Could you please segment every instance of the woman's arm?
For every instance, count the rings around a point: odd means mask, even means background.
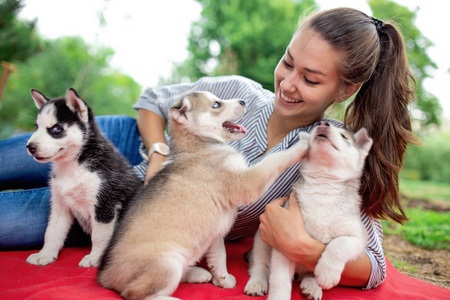
[[[288,258],[301,264],[310,270],[313,271],[322,253],[325,249],[326,245],[314,239],[306,232],[298,202],[293,192],[290,197],[290,204],[288,208],[284,208],[283,205],[287,201],[287,197],[277,199],[266,206],[265,211],[260,217],[261,224],[260,225],[261,239],[288,257]],[[371,271],[371,264],[368,256],[365,254],[353,261],[349,261],[346,265],[341,277],[340,285],[360,287],[366,287],[370,277]]]
[[[163,143],[167,144],[164,132],[165,128],[165,123],[164,119],[157,114],[151,111],[144,109],[139,109],[137,119],[137,123],[140,134],[144,144],[147,151],[150,149],[153,144],[158,143]],[[146,174],[145,182],[152,177],[162,168],[162,164],[166,161],[167,157],[155,151],[149,158],[149,163]]]

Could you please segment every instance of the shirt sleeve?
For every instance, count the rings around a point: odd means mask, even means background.
[[[209,92],[224,100],[237,98],[241,99],[245,98],[248,90],[263,90],[262,86],[258,83],[242,76],[232,75],[233,76],[204,77],[193,83],[177,84],[145,89],[136,102],[133,107],[135,109],[147,109],[159,115],[167,121],[168,114],[170,107],[184,96],[192,92],[201,91]]]
[[[368,243],[365,252],[368,256],[370,260],[371,264],[371,272],[369,280],[367,285],[364,289],[366,290],[375,288],[381,284],[385,280],[386,276],[386,264],[384,252],[382,247],[383,237],[383,232],[381,223],[379,219],[375,219],[368,216],[362,213],[361,218],[367,230],[368,236]]]

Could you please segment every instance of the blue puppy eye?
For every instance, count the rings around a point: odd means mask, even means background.
[[[213,106],[213,108],[220,108],[221,107],[221,103],[219,102],[215,102]]]
[[[58,134],[62,133],[63,129],[61,126],[56,124],[57,125],[55,125],[50,128],[49,127],[49,132],[52,134]]]

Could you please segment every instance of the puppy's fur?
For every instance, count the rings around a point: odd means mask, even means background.
[[[35,160],[41,163],[53,162],[50,182],[51,192],[51,207],[48,224],[45,235],[44,245],[41,251],[28,257],[27,262],[38,265],[46,265],[55,261],[62,246],[75,217],[85,232],[91,234],[92,246],[91,252],[82,259],[78,266],[83,267],[97,266],[100,258],[111,237],[120,210],[141,188],[142,184],[127,161],[118,151],[100,132],[95,122],[92,110],[77,94],[75,90],[69,88],[66,98],[61,98],[50,100],[37,90],[32,90],[32,96],[39,110],[36,122],[37,129],[28,142],[27,147],[29,154],[33,156]]]
[[[244,113],[244,101],[232,100],[223,101],[208,93],[194,93],[186,96],[171,108],[169,124],[171,136],[170,163],[149,182],[140,198],[131,205],[105,253],[99,268],[98,281],[102,286],[116,291],[125,299],[175,299],[167,296],[173,293],[181,280],[189,282],[208,282],[212,276],[207,270],[191,267],[206,254],[207,265],[212,273],[213,284],[225,288],[233,288],[236,283],[235,278],[227,272],[226,257],[223,239],[233,224],[238,206],[248,204],[259,198],[262,194],[284,170],[301,159],[306,149],[305,145],[297,145],[284,152],[269,155],[256,165],[248,167],[243,157],[225,142],[242,138],[246,130],[241,126],[230,122],[240,118]]]
[[[297,271],[302,278],[301,285],[302,292],[310,299],[320,300],[322,296],[322,289],[330,289],[339,283],[342,272],[347,261],[355,259],[363,253],[367,243],[367,233],[360,217],[360,209],[361,199],[359,194],[360,180],[366,157],[372,145],[372,141],[364,128],[358,131],[354,136],[346,130],[331,126],[323,120],[321,124],[315,128],[310,136],[306,133],[299,135],[303,141],[309,141],[310,145],[307,154],[300,167],[300,179],[294,186],[294,191],[298,199],[307,232],[315,239],[327,245],[318,262],[313,274],[302,266],[286,258],[282,253],[262,242],[258,232],[255,238],[254,245],[251,255],[249,272],[250,278],[245,288],[245,293],[252,296],[265,294],[269,287],[269,294],[268,299],[277,300],[290,299],[294,272]],[[270,276],[268,285],[269,272]]]

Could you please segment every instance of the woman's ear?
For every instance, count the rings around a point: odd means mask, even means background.
[[[361,83],[353,83],[355,84],[347,85],[346,84],[344,91],[344,95],[345,99],[346,99],[350,97],[358,91],[361,86]]]

